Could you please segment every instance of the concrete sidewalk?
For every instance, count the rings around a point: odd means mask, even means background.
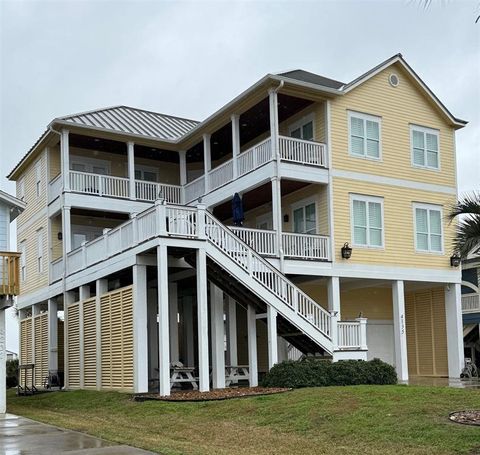
[[[63,429],[41,423],[22,417],[10,414],[0,414],[0,453],[11,455],[25,455],[29,454],[44,455],[64,454],[73,455],[101,455],[105,454],[126,455],[144,455],[154,453],[123,445],[119,445],[77,432]]]

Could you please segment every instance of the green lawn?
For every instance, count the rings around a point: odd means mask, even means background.
[[[258,454],[383,454],[450,454],[457,453],[480,454],[480,427],[471,427],[450,423],[447,418],[449,412],[464,409],[480,409],[480,390],[470,390],[434,387],[394,386],[353,386],[304,389],[277,395],[201,403],[133,402],[127,394],[88,391],[58,392],[28,397],[16,397],[12,390],[8,397],[8,411],[48,423],[84,432],[110,440],[168,454]]]

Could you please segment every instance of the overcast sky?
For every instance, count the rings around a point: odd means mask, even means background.
[[[346,82],[400,51],[407,61],[454,115],[470,122],[468,126],[457,133],[457,153],[459,188],[461,192],[480,188],[480,23],[475,25],[475,19],[480,13],[480,2],[476,0],[432,0],[428,10],[422,7],[424,0],[344,1],[232,2],[174,1],[12,1],[0,0],[0,102],[0,188],[14,193],[14,185],[4,178],[43,132],[47,124],[55,117],[97,108],[122,104],[198,120],[202,120],[267,73],[300,68]],[[17,335],[11,329],[7,335],[7,348],[17,351]]]

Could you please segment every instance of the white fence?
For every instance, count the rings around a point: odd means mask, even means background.
[[[185,204],[192,201],[205,194],[205,177],[202,175],[196,179],[191,182],[187,183],[184,187],[185,199]]]
[[[135,185],[136,199],[154,202],[157,199],[165,199],[168,203],[177,204],[182,203],[181,197],[182,187],[177,185],[172,185],[160,183],[143,181],[141,180],[136,180]]]
[[[462,312],[465,313],[473,313],[480,312],[480,294],[473,293],[471,294],[466,294],[462,295]]]
[[[209,172],[209,189],[213,190],[222,186],[227,183],[231,182],[233,179],[233,159],[226,162],[215,168]]]
[[[129,198],[129,180],[126,178],[116,177],[105,175],[82,172],[74,171],[70,171],[70,187],[72,191],[84,193],[101,196],[106,196],[122,198]]]
[[[360,323],[355,321],[339,321],[338,324],[338,342],[339,348],[345,348],[343,349],[352,348],[356,348],[360,347],[361,343],[360,336]]]
[[[326,260],[330,260],[329,247],[329,237],[325,236],[307,234],[289,233],[284,232],[282,235],[282,241],[284,256],[288,257],[304,259]]]
[[[277,236],[275,231],[263,230],[238,227],[229,227],[238,237],[259,254],[269,256],[277,256],[277,247],[276,242]]]
[[[61,257],[56,260],[51,262],[50,267],[50,281],[52,282],[57,281],[62,278],[62,277],[64,270],[64,266],[63,257]]]
[[[267,138],[254,146],[241,153],[238,157],[238,176],[241,176],[259,167],[273,159],[271,145],[271,139]]]
[[[59,174],[53,179],[49,182],[48,189],[48,203],[50,203],[58,197],[61,193],[63,181],[62,182],[61,174]]]
[[[293,138],[285,136],[279,136],[279,146],[281,159],[286,161],[323,167],[327,167],[326,150],[325,144]]]

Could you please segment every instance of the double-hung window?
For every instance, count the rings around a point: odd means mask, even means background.
[[[314,118],[313,113],[304,117],[298,121],[289,126],[289,132],[290,136],[294,138],[312,141],[314,138]]]
[[[316,210],[315,203],[313,200],[312,202],[300,203],[293,208],[293,229],[295,233],[316,234]]]
[[[36,196],[39,197],[41,192],[42,174],[42,163],[41,159],[36,162],[35,166],[36,192]]]
[[[422,167],[430,169],[439,169],[440,165],[439,146],[439,134],[438,130],[412,125],[410,126],[411,135],[412,162],[415,167]]]
[[[39,229],[37,232],[37,267],[38,273],[42,273],[43,271],[43,249],[44,251],[43,244],[43,229]]]
[[[442,217],[442,211],[439,206],[426,204],[414,204],[415,230],[415,243],[417,251],[441,253],[443,252],[443,240]]]
[[[356,246],[362,246],[380,248],[384,246],[383,217],[383,198],[370,196],[356,195],[351,195],[352,232],[353,244]]]
[[[381,121],[379,117],[355,112],[348,112],[349,130],[349,153],[353,156],[380,160],[381,154]]]
[[[26,281],[26,242],[25,240],[20,243],[19,248],[21,254],[20,259],[20,273],[22,282]]]

